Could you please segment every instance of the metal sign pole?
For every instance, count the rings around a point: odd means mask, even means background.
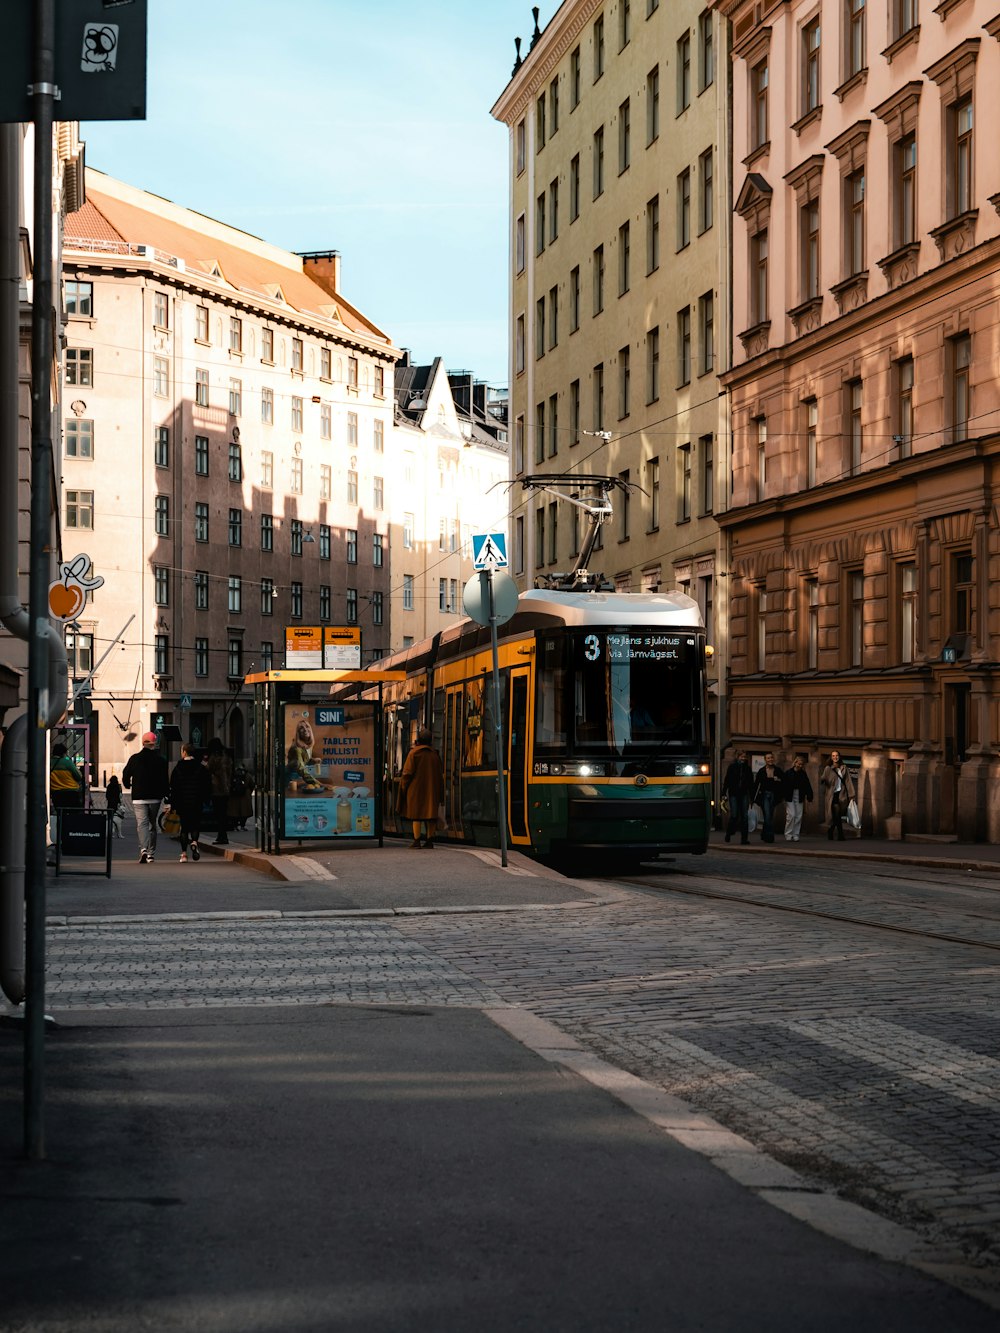
[[[507,813],[506,784],[504,772],[504,755],[502,747],[502,721],[496,608],[493,579],[493,567],[491,565],[480,574],[481,579],[485,577],[488,587],[489,620],[491,640],[494,705],[495,737],[498,777],[498,820],[502,867],[508,867],[507,839]]]

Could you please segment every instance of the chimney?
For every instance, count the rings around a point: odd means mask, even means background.
[[[299,256],[302,260],[304,273],[333,296],[340,296],[340,252],[333,250],[314,252],[299,252]]]

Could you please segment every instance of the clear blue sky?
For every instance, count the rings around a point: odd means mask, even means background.
[[[519,0],[149,0],[147,121],[83,124],[88,165],[291,250],[340,250],[343,294],[423,363],[440,354],[449,368],[466,368],[495,386],[507,382],[507,130],[488,113],[511,76],[517,35],[526,53],[533,28],[532,5]],[[557,0],[546,0],[539,17],[543,26],[557,9]]]

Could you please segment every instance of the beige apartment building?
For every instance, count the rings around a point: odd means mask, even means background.
[[[105,584],[92,594],[67,637],[71,677],[82,680],[111,647],[92,686],[91,749],[97,780],[120,767],[144,730],[170,724],[201,745],[218,735],[240,760],[250,757],[250,695],[243,683],[245,673],[284,665],[286,626],[357,625],[366,662],[389,650],[390,515],[402,496],[385,451],[393,423],[393,366],[399,354],[388,335],[353,307],[341,292],[337,252],[297,255],[88,169],[86,205],[67,219],[63,264],[66,345],[61,461],[64,551],[87,553]]]
[[[1000,448],[1000,405],[996,369],[1000,337],[1000,166],[993,136],[1000,104],[1000,14],[991,0],[714,0],[731,36],[734,205],[732,369],[724,376],[732,408],[733,497],[723,522],[732,542],[730,728],[733,740],[761,752],[802,753],[816,776],[831,748],[839,748],[857,770],[864,829],[896,836],[917,833],[1000,839],[1000,533],[996,463]]]
[[[614,512],[588,565],[625,591],[680,588],[698,600],[719,653],[717,691],[725,690],[726,589],[717,515],[728,499],[729,458],[718,376],[727,342],[728,296],[721,280],[730,241],[723,165],[725,69],[717,69],[718,18],[694,0],[564,0],[543,32],[537,32],[491,113],[510,129],[510,391],[511,475],[514,480],[541,474],[614,477],[626,486],[613,492]],[[512,494],[512,570],[522,587],[574,564],[584,528],[577,509],[548,494],[524,492]]]

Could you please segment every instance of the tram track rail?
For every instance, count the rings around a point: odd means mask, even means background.
[[[660,878],[653,884],[647,876],[616,876],[614,882],[654,894],[671,893],[750,907],[767,909],[805,917],[864,927],[875,930],[1000,953],[1000,939],[993,941],[971,938],[946,931],[892,922],[878,921],[871,918],[799,903],[780,902],[745,891],[745,883],[730,876],[713,877],[714,882],[739,884],[744,891],[737,893],[729,893],[708,887],[674,883],[660,872]],[[911,905],[896,903],[890,905],[902,908]]]

